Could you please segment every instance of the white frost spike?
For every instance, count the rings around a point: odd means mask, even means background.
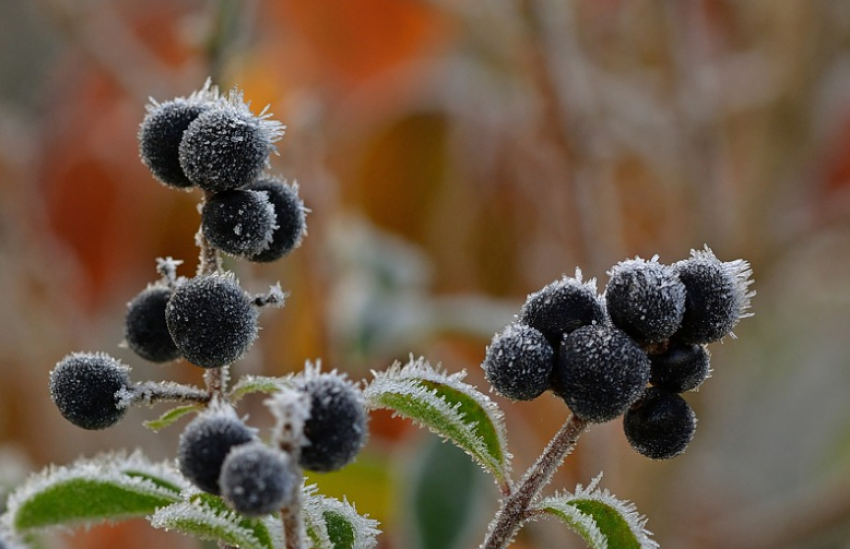
[[[300,448],[310,444],[304,433],[304,426],[310,415],[311,400],[308,393],[290,388],[283,388],[270,398],[265,400],[264,403],[276,419],[274,430],[275,443],[282,448]]]
[[[269,287],[269,291],[265,294],[255,295],[253,302],[258,307],[270,306],[279,308],[284,306],[286,298],[289,297],[289,292],[284,292],[281,287],[279,281],[277,283]]]
[[[334,549],[333,545],[328,534],[325,518],[326,514],[333,514],[343,518],[352,528],[354,539],[350,549],[372,549],[377,546],[377,535],[381,532],[378,528],[379,522],[357,513],[356,508],[345,499],[341,501],[316,494],[316,486],[305,486],[302,492],[304,518],[309,535],[314,544],[315,549]]]
[[[703,250],[696,250],[692,249],[690,253],[692,258],[696,260],[711,262],[717,262],[721,264],[726,275],[736,282],[736,307],[739,312],[738,319],[747,318],[753,316],[753,312],[747,312],[751,306],[751,300],[756,294],[756,290],[750,290],[749,287],[754,281],[750,278],[753,273],[751,266],[748,261],[741,259],[728,262],[720,262],[711,249],[705,244]],[[734,334],[729,334],[734,338]]]

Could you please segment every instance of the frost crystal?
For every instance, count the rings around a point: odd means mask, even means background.
[[[104,429],[117,423],[125,414],[127,407],[120,405],[121,396],[130,386],[129,369],[126,365],[104,353],[74,353],[61,360],[50,373],[49,386],[51,397],[64,417],[74,424],[82,428],[92,430]]]
[[[499,394],[515,400],[531,400],[541,395],[548,387],[555,360],[555,351],[542,333],[531,327],[512,323],[501,333],[496,335],[488,348],[482,365],[487,379]]]

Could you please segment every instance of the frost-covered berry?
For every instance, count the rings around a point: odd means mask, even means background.
[[[530,294],[519,312],[519,322],[532,327],[544,334],[553,346],[557,347],[560,343],[562,336],[586,325],[603,323],[605,316],[603,304],[597,295],[595,278],[583,283],[581,271],[577,269],[575,278],[564,277],[549,284],[537,292]]]
[[[201,490],[212,494],[221,495],[219,480],[225,458],[233,448],[256,440],[255,431],[244,424],[236,415],[234,410],[228,406],[219,405],[198,416],[188,424],[180,437],[177,457],[179,468],[182,474]]]
[[[179,147],[185,131],[192,122],[216,100],[218,93],[216,88],[211,86],[209,80],[204,88],[187,98],[179,98],[161,103],[154,101],[147,107],[147,113],[140,127],[138,134],[140,156],[143,162],[151,171],[154,177],[166,185],[178,188],[189,188],[194,185],[185,175],[180,165],[179,156]]]
[[[241,288],[230,273],[198,276],[180,285],[174,292],[166,308],[166,321],[173,340],[185,358],[196,365],[206,368],[216,368],[232,363],[246,352],[257,336],[258,311],[252,304],[251,297]]]
[[[246,190],[266,192],[275,212],[277,226],[274,230],[268,248],[248,258],[252,262],[272,262],[282,257],[300,245],[301,241],[306,234],[306,209],[298,194],[298,185],[289,185],[279,179],[271,177],[264,177],[246,186]]]
[[[651,366],[650,384],[665,391],[673,393],[681,393],[693,390],[700,386],[710,375],[710,358],[707,349],[701,345],[693,345],[676,342],[672,342],[664,353],[650,356]]]
[[[292,501],[295,490],[299,488],[298,481],[288,455],[278,450],[273,450],[259,441],[233,448],[225,459],[219,480],[222,495],[232,508],[247,517],[257,517],[277,511]]]
[[[686,288],[686,297],[684,314],[680,328],[676,335],[679,340],[695,344],[705,344],[717,341],[730,334],[740,319],[752,315],[747,312],[754,292],[749,290],[751,271],[749,263],[743,260],[720,262],[709,248],[702,250],[691,250],[691,258],[676,263],[672,266]]]
[[[555,353],[551,345],[541,332],[529,326],[513,324],[494,337],[491,344],[487,349],[484,361],[482,365],[486,378],[498,393],[508,398],[516,400],[531,400],[541,395],[549,386],[555,359]]]
[[[117,360],[103,353],[75,353],[65,357],[50,373],[49,388],[51,397],[63,416],[72,423],[82,428],[92,430],[104,429],[117,423],[126,413],[127,407],[121,403],[121,398],[116,394],[130,389],[129,368]]]
[[[273,206],[268,199],[268,193],[238,189],[234,189],[213,194],[203,205],[201,228],[204,236],[213,246],[229,254],[237,256],[253,256],[269,248],[273,233],[277,227],[277,217]]]
[[[564,337],[553,377],[553,388],[563,399],[575,415],[589,422],[600,423],[614,419],[625,412],[643,393],[650,376],[650,360],[640,347],[620,329],[606,325],[593,325],[583,327]]]
[[[152,362],[161,363],[175,360],[181,356],[180,351],[175,344],[168,330],[165,313],[166,306],[173,292],[170,288],[160,285],[156,285],[147,288],[135,297],[128,305],[128,309],[125,319],[125,340],[130,348],[141,357]]]
[[[283,135],[283,125],[267,119],[271,116],[264,112],[255,116],[243,101],[242,93],[235,90],[230,93],[229,98],[216,101],[214,105],[198,116],[187,128],[179,147],[180,165],[189,180],[202,189],[214,192],[242,187],[255,180],[262,172],[274,147],[273,143]]]
[[[335,372],[324,373],[308,370],[297,388],[310,396],[309,416],[304,425],[304,437],[308,443],[301,447],[300,464],[305,469],[318,472],[326,472],[338,470],[352,461],[356,456],[365,442],[367,433],[366,424],[367,418],[360,391],[342,376]]]
[[[628,442],[635,451],[649,458],[658,460],[673,458],[683,453],[693,438],[696,427],[696,417],[692,409],[681,396],[655,388],[649,388],[642,399],[624,415],[624,429]]]
[[[609,273],[610,278],[605,291],[607,310],[611,320],[614,324],[641,343],[657,343],[667,339],[677,331],[681,323],[685,307],[685,286],[671,267],[660,263],[654,258],[649,261],[638,258],[617,263]]]

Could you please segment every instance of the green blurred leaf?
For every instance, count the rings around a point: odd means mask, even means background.
[[[193,412],[202,410],[204,407],[198,404],[191,404],[193,405],[180,406],[167,411],[158,418],[154,420],[145,421],[143,424],[146,428],[156,432],[171,425],[184,416]]]
[[[303,509],[307,535],[315,549],[371,549],[377,545],[377,522],[364,516],[359,515],[354,507],[345,500],[341,501],[316,494],[314,486],[305,488]]]
[[[234,385],[229,394],[230,401],[234,403],[248,394],[260,392],[269,394],[274,393],[288,386],[291,376],[281,377],[274,377],[245,375]]]

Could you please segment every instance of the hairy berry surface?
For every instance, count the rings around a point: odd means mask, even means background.
[[[253,256],[269,248],[273,233],[277,228],[277,217],[273,206],[268,199],[268,193],[237,189],[214,193],[205,203],[202,212],[202,231],[207,240],[215,247],[229,254],[237,256]]]
[[[549,386],[555,359],[555,352],[545,336],[533,327],[513,323],[494,337],[491,344],[487,349],[483,365],[486,378],[498,393],[508,398],[516,400],[531,400],[541,395]]]
[[[671,393],[681,393],[695,389],[710,376],[710,358],[707,349],[703,346],[672,342],[664,353],[651,356],[651,367],[650,384]]]
[[[258,180],[246,186],[246,190],[265,192],[274,210],[277,225],[271,236],[271,241],[267,248],[248,258],[251,262],[271,262],[281,258],[299,246],[306,232],[306,210],[297,192],[297,185],[291,186],[276,178],[265,177]]]
[[[683,453],[693,438],[696,427],[696,417],[692,409],[681,396],[655,388],[650,388],[639,402],[624,415],[624,430],[628,441],[633,449],[644,456],[657,460],[673,458]]]
[[[565,337],[562,343],[553,379],[553,387],[575,415],[589,422],[602,423],[613,419],[624,413],[643,393],[650,376],[650,366],[649,359],[641,348],[621,330],[607,325],[592,325],[580,328]]]
[[[187,360],[204,368],[220,367],[231,363],[243,355],[257,337],[258,310],[252,305],[251,298],[229,274],[214,274],[198,276],[180,285],[174,292],[166,308],[166,319],[169,331],[176,345]]]
[[[537,292],[530,294],[520,310],[519,322],[532,327],[543,333],[554,347],[558,346],[563,335],[590,324],[601,324],[605,318],[604,307],[596,292],[595,279],[585,283],[581,281],[581,274],[578,270],[576,278],[565,277],[549,284]]]
[[[151,286],[140,293],[129,303],[125,321],[125,340],[130,348],[141,357],[152,362],[161,363],[178,359],[181,355],[180,351],[175,344],[168,329],[166,321],[165,310],[172,293],[170,288],[163,286]]]
[[[75,353],[66,357],[50,372],[49,387],[51,397],[62,415],[73,424],[85,429],[94,430],[104,429],[117,423],[126,414],[126,406],[120,406],[116,393],[130,388],[129,368],[117,360],[103,353]]]
[[[232,508],[245,516],[257,517],[277,511],[292,501],[298,482],[288,455],[278,450],[274,450],[259,442],[238,446],[232,449],[225,459],[219,481],[222,495]]]
[[[167,185],[178,188],[189,188],[193,186],[192,182],[184,173],[179,160],[179,147],[185,131],[200,114],[209,108],[210,103],[193,99],[178,98],[174,100],[149,106],[147,114],[140,127],[138,135],[140,155],[143,162],[157,180]]]
[[[219,479],[225,459],[232,448],[251,442],[256,439],[254,430],[246,426],[236,415],[232,409],[224,408],[202,413],[189,423],[180,437],[178,452],[178,465],[182,474],[201,490],[213,494],[220,495]]]

